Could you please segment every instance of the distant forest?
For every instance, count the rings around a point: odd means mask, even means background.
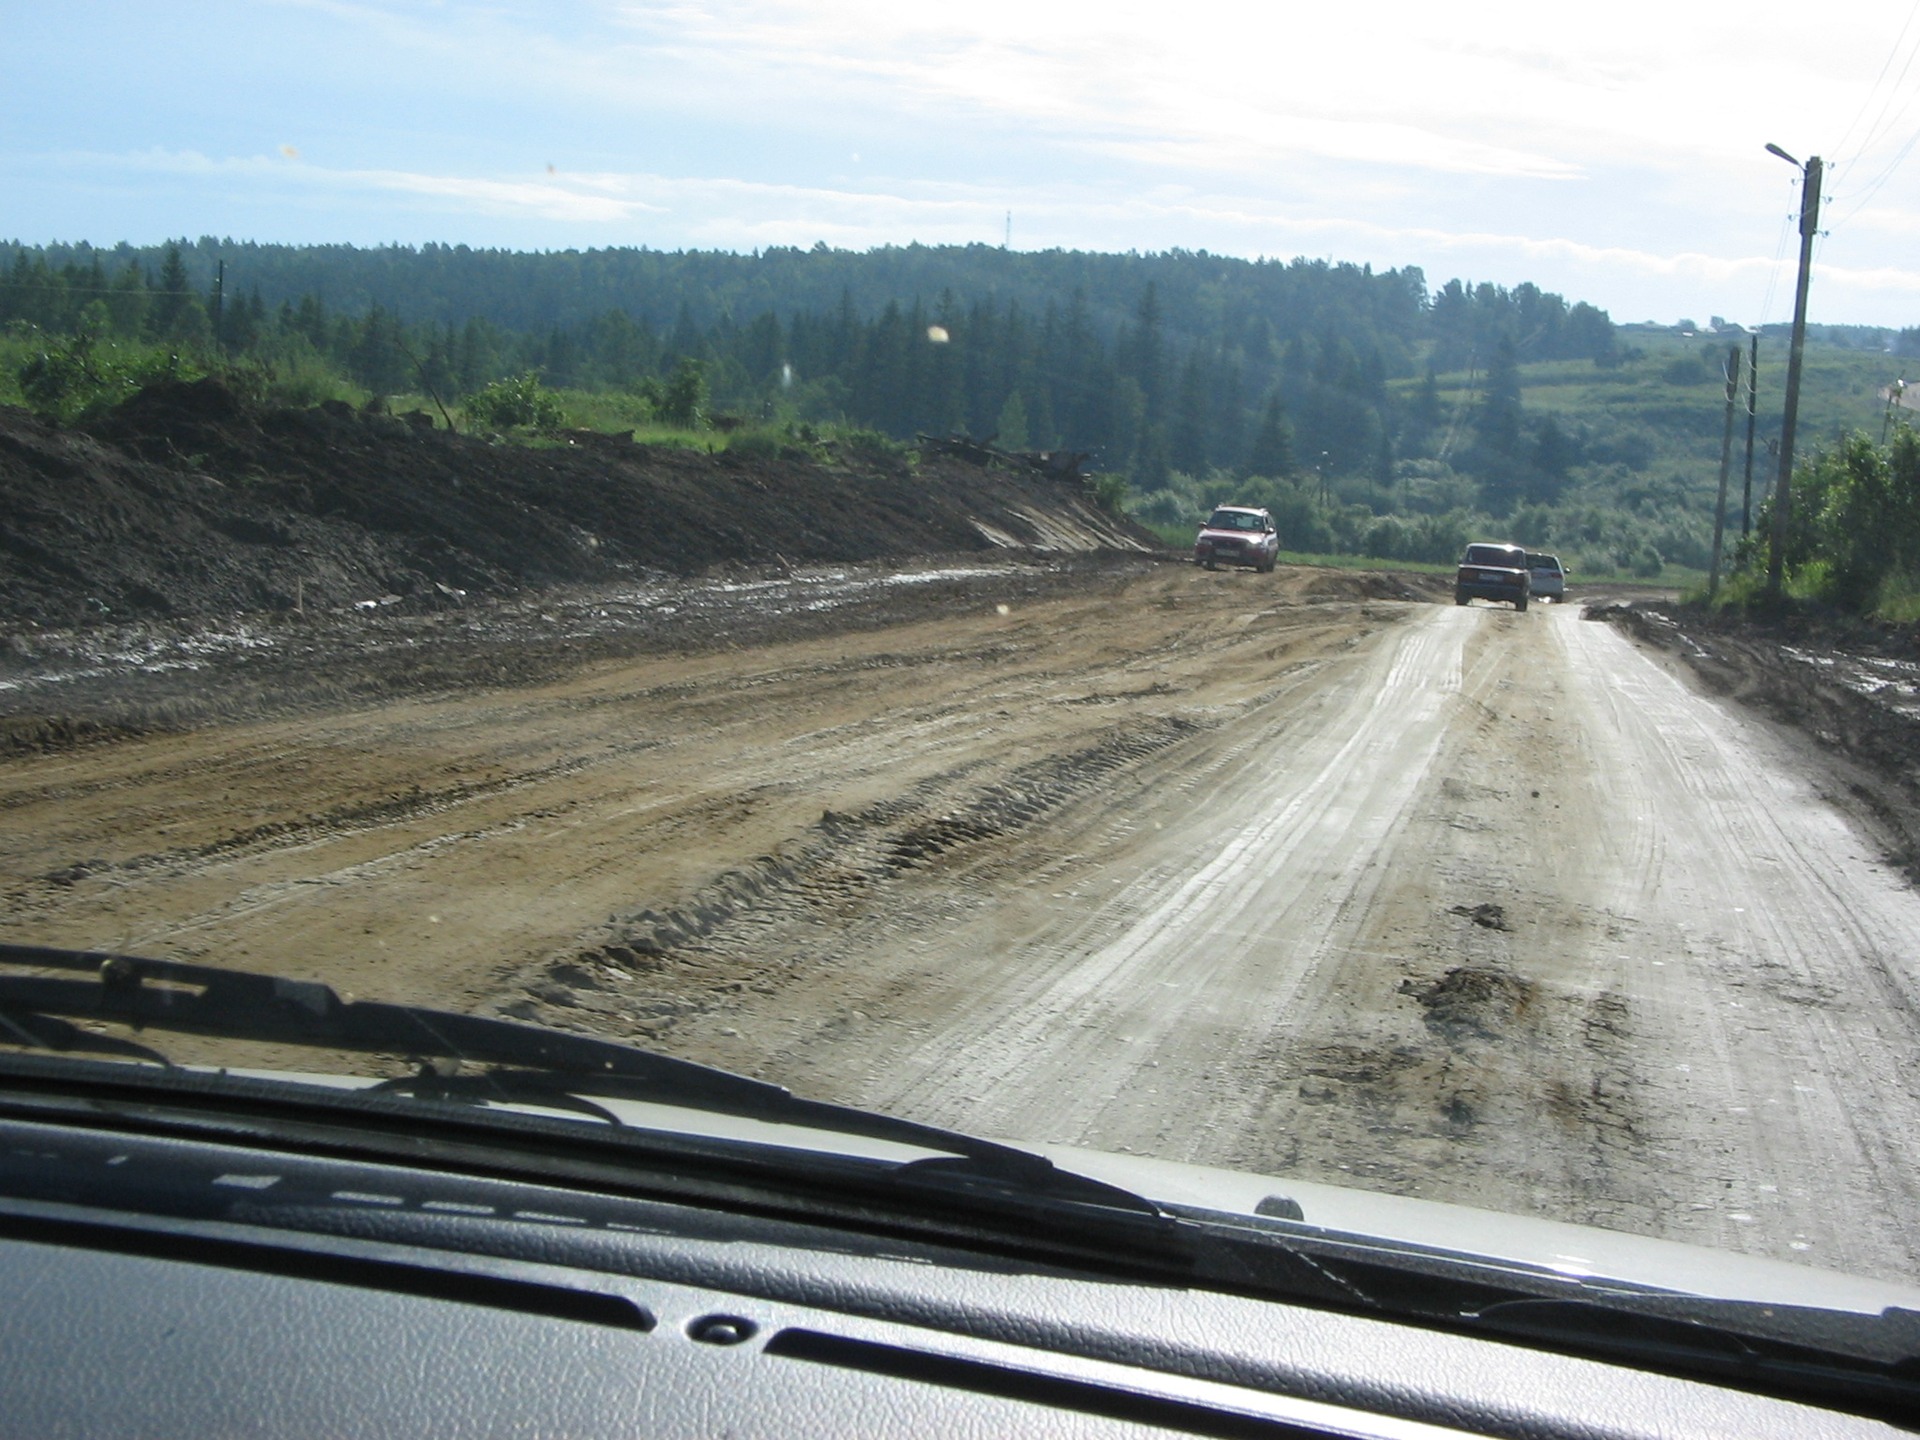
[[[204,239],[152,248],[0,245],[0,327],[58,335],[93,334],[223,351],[292,373],[311,365],[340,371],[373,395],[434,391],[450,403],[503,378],[531,372],[551,388],[639,391],[697,363],[714,409],[753,419],[843,420],[905,439],[917,432],[997,437],[1003,446],[1090,451],[1098,468],[1125,474],[1138,494],[1163,491],[1173,474],[1392,479],[1397,462],[1433,457],[1475,484],[1474,502],[1492,513],[1555,500],[1578,456],[1578,438],[1520,410],[1517,366],[1549,359],[1617,363],[1616,330],[1606,312],[1526,285],[1430,284],[1417,267],[1382,271],[1318,260],[1251,261],[1185,251],[1143,255],[914,245],[859,252],[773,248],[752,255],[636,249],[527,253],[448,247],[273,246]],[[1471,370],[1480,399],[1469,427],[1442,411],[1434,373]]]

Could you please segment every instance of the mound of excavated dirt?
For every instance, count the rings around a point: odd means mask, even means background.
[[[254,409],[214,381],[151,386],[83,433],[51,427],[16,409],[0,408],[0,624],[63,626],[113,619],[333,607],[395,595],[443,605],[463,592],[602,581],[649,570],[690,576],[722,562],[781,565],[1018,548],[1052,551],[1153,548],[1152,537],[1094,505],[1083,483],[951,458],[839,453],[824,461],[798,451],[751,458],[639,445],[627,438],[582,434],[541,448],[499,443],[390,417],[363,416],[338,403],[304,411]]]
[[[1344,601],[1356,599],[1381,599],[1407,601],[1438,600],[1451,592],[1450,578],[1418,573],[1403,573],[1383,571],[1328,571],[1315,574],[1302,593],[1303,598],[1312,601]]]

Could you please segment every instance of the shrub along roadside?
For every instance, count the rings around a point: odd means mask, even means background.
[[[1903,423],[1884,446],[1858,432],[1794,469],[1782,569],[1789,598],[1828,604],[1854,614],[1903,624],[1920,618],[1920,436]],[[1751,533],[1735,548],[1730,577],[1716,603],[1744,609],[1765,605],[1773,507],[1769,496]]]

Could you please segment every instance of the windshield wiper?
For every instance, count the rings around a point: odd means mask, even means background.
[[[647,1102],[891,1143],[937,1153],[891,1166],[892,1183],[957,1199],[1003,1197],[1092,1208],[1119,1218],[1174,1228],[1154,1203],[1122,1188],[1061,1169],[1039,1154],[932,1125],[795,1095],[781,1086],[621,1043],[516,1022],[415,1006],[344,999],[325,984],[250,972],[113,953],[0,943],[0,1041],[59,1051],[103,1053],[167,1064],[165,1057],[143,1046],[66,1023],[75,1019],[253,1042],[406,1057],[419,1073],[368,1088],[450,1103],[539,1105],[583,1112],[618,1126],[619,1119],[593,1098]],[[493,1068],[470,1074],[438,1074],[434,1061]]]
[[[328,986],[263,974],[116,954],[0,943],[0,1044],[105,1054],[168,1065],[166,1057],[139,1043],[96,1033],[71,1020],[293,1046],[404,1057],[416,1073],[316,1098],[350,1111],[394,1096],[458,1106],[540,1107],[591,1115],[611,1140],[638,1133],[596,1099],[645,1102],[897,1144],[931,1154],[903,1162],[861,1165],[867,1187],[940,1205],[950,1215],[1020,1234],[1028,1224],[1087,1253],[1102,1253],[1174,1279],[1514,1338],[1797,1395],[1850,1381],[1870,1412],[1911,1403],[1916,1384],[1916,1329],[1903,1311],[1876,1316],[1731,1305],[1706,1298],[1522,1272],[1477,1256],[1444,1254],[1286,1222],[1163,1206],[1115,1186],[1059,1168],[1042,1155],[939,1127],[794,1095],[781,1086],[624,1044],[520,1023],[413,1006],[344,1000]],[[829,1159],[775,1146],[783,1166],[829,1165]],[[435,1061],[488,1069],[444,1073]]]
[[[1582,1349],[1600,1357],[1684,1372],[1786,1396],[1833,1404],[1838,1390],[1846,1393],[1854,1408],[1910,1423],[1920,1402],[1920,1313],[1892,1307],[1873,1314],[1658,1292],[1624,1292],[1596,1285],[1590,1295],[1506,1300],[1479,1309],[1466,1317],[1476,1328],[1522,1340]]]

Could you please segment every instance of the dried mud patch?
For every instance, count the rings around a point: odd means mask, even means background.
[[[1496,903],[1483,902],[1472,906],[1458,905],[1450,907],[1449,913],[1467,918],[1483,928],[1507,932],[1512,928],[1506,918],[1504,907]]]
[[[406,697],[539,685],[598,662],[654,654],[700,654],[801,640],[1123,587],[1153,563],[1137,555],[1105,554],[956,556],[913,563],[756,570],[735,566],[692,581],[660,576],[609,586],[569,588],[427,608],[405,601],[302,614],[160,621],[17,633],[0,646],[0,757],[45,754],[132,736],[315,712]]]
[[[1546,985],[1499,966],[1468,964],[1429,978],[1405,977],[1384,1009],[1353,1018],[1345,1032],[1266,1052],[1259,1064],[1279,1080],[1232,1164],[1433,1199],[1473,1193],[1495,1208],[1603,1223],[1618,1215],[1622,1195],[1634,1190],[1647,1140],[1632,1058],[1635,1043],[1629,1003],[1613,989],[1590,994]]]
[[[145,732],[143,728],[63,715],[27,715],[23,716],[0,716],[0,756],[8,757],[53,754],[74,750],[92,744],[104,744],[135,737]]]
[[[1424,1023],[1434,1032],[1452,1041],[1467,1034],[1494,1040],[1523,1022],[1538,998],[1538,985],[1503,969],[1481,966],[1462,966],[1451,969],[1438,979],[1422,986],[1410,979],[1402,982],[1401,992],[1409,995],[1422,1007]]]

